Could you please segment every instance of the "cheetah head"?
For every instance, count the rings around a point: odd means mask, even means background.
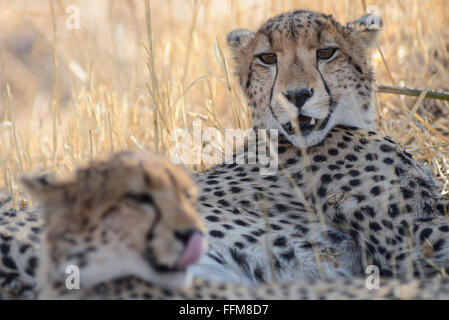
[[[186,287],[190,278],[187,268],[200,259],[206,248],[206,241],[204,236],[205,226],[195,210],[197,189],[184,170],[170,163],[166,160],[153,155],[124,152],[116,155],[104,162],[97,162],[77,171],[74,177],[60,181],[52,181],[44,176],[23,178],[23,183],[43,207],[46,230],[43,241],[44,255],[41,266],[47,274],[41,276],[54,281],[67,278],[66,268],[73,265],[78,267],[81,289],[88,288],[105,281],[128,276],[135,276],[162,287],[177,288]]]
[[[233,54],[237,77],[252,109],[253,123],[256,128],[276,129],[296,146],[312,146],[322,141],[331,128],[337,125],[345,125],[372,130],[376,130],[376,114],[372,103],[374,74],[370,65],[371,49],[375,45],[378,32],[382,23],[379,17],[374,15],[366,15],[344,26],[335,21],[332,16],[308,11],[299,10],[289,13],[285,13],[270,19],[256,31],[241,29],[231,31],[226,38]]]

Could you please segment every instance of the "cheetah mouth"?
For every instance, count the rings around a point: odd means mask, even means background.
[[[302,115],[297,116],[297,123],[292,124],[292,120],[284,124],[282,124],[283,129],[285,130],[288,135],[294,135],[296,132],[295,126],[296,128],[298,124],[299,126],[299,130],[302,134],[306,134],[314,129],[316,124],[318,123],[319,119],[314,118]]]
[[[155,271],[160,274],[181,273],[182,273],[186,272],[187,268],[187,267],[176,265],[170,265],[158,263],[152,250],[151,249],[147,249],[147,250],[144,257],[148,264]]]
[[[147,260],[157,272],[162,273],[167,273],[186,272],[188,267],[193,264],[197,263],[201,258],[206,250],[206,246],[203,234],[196,231],[187,241],[185,247],[178,258],[173,265],[160,264],[155,261],[154,252],[149,248],[146,255]]]
[[[153,264],[154,269],[159,273],[173,273],[186,272],[188,268],[184,267],[178,267],[176,266],[172,267],[165,265],[155,265]]]

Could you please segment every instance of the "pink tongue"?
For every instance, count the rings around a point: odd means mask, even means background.
[[[186,247],[181,257],[176,261],[175,265],[179,267],[185,267],[196,262],[201,258],[203,251],[203,236],[199,233],[194,233],[189,239]]]

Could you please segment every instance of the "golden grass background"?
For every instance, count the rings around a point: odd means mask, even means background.
[[[19,176],[23,173],[39,171],[65,172],[94,158],[104,157],[113,151],[124,149],[142,149],[156,151],[168,155],[175,142],[170,141],[170,133],[176,128],[192,129],[192,121],[201,119],[203,127],[232,128],[248,128],[250,124],[248,109],[231,71],[231,63],[225,43],[226,33],[237,27],[256,28],[268,17],[296,8],[307,9],[333,14],[338,21],[345,23],[362,15],[364,1],[354,0],[288,1],[266,0],[150,0],[151,25],[146,17],[144,1],[137,0],[115,1],[0,0],[0,184],[17,195],[20,190]],[[374,51],[373,60],[379,84],[449,91],[449,0],[411,0],[367,1],[365,5],[377,5],[384,22],[378,49]],[[376,107],[379,113],[379,124],[382,132],[393,137],[418,159],[428,164],[441,182],[443,195],[449,193],[449,105],[447,101],[425,99],[421,103],[417,98],[378,93]],[[66,7],[75,4],[80,9],[80,30],[66,29]]]

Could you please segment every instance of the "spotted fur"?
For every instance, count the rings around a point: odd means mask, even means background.
[[[152,156],[133,153],[122,153],[105,162],[93,163],[87,168],[78,170],[75,178],[62,181],[50,181],[42,177],[24,179],[27,187],[43,206],[42,212],[46,227],[42,240],[41,263],[39,274],[39,298],[76,299],[334,299],[401,299],[422,298],[443,299],[449,296],[449,279],[435,279],[423,281],[402,282],[398,281],[381,282],[378,289],[367,289],[366,280],[362,278],[332,281],[321,280],[290,284],[275,283],[268,285],[250,286],[210,282],[197,279],[192,283],[185,284],[184,275],[189,271],[172,269],[173,263],[182,250],[183,244],[178,235],[188,229],[204,231],[204,225],[194,209],[196,189],[183,170]],[[66,265],[77,265],[80,269],[81,286],[79,290],[69,290],[65,285],[67,275],[64,271]],[[135,269],[143,262],[144,268]],[[166,266],[163,271],[155,266]],[[278,245],[282,245],[282,240],[277,239]],[[115,183],[120,178],[120,187]]]
[[[196,276],[212,280],[255,283],[278,281],[288,282],[308,279],[350,277],[360,276],[368,265],[376,264],[385,276],[407,277],[412,276],[427,276],[448,268],[449,247],[447,214],[449,203],[439,195],[439,189],[435,182],[419,164],[397,144],[387,137],[361,129],[336,127],[327,136],[324,143],[309,148],[303,153],[284,140],[279,146],[279,166],[277,175],[260,176],[260,165],[221,165],[196,176],[201,189],[200,206],[199,210],[208,225],[210,246],[207,255],[198,266],[194,267]]]
[[[100,284],[93,288],[84,292],[81,298],[88,299],[117,300],[117,299],[138,300],[239,300],[365,300],[411,300],[436,299],[445,300],[449,299],[449,279],[435,279],[404,281],[397,280],[381,281],[378,289],[367,289],[365,279],[360,278],[352,279],[322,280],[288,284],[276,283],[267,285],[249,286],[235,284],[211,282],[198,279],[194,280],[191,286],[184,289],[166,289],[159,286],[155,286],[138,278],[128,277]],[[73,299],[80,299],[80,295],[67,293],[60,298]]]
[[[33,291],[38,263],[37,251],[40,249],[40,236],[43,230],[42,221],[38,208],[31,208],[15,205],[11,195],[4,191],[0,191],[0,208],[1,208],[0,221],[0,298],[29,298],[34,295]]]

